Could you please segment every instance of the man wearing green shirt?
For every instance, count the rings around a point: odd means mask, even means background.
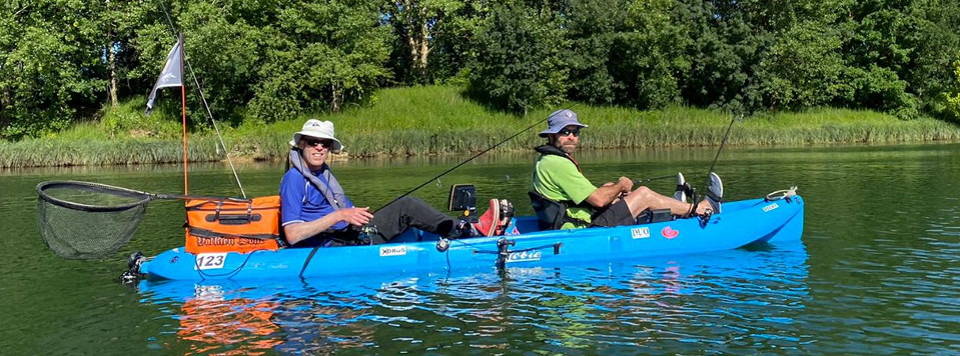
[[[579,122],[576,113],[568,109],[555,111],[548,119],[548,128],[540,133],[540,137],[548,138],[547,144],[534,148],[540,154],[535,162],[531,191],[551,201],[563,203],[567,208],[562,219],[561,229],[580,228],[592,226],[616,226],[636,224],[636,217],[646,210],[669,209],[672,214],[682,216],[695,214],[700,215],[719,212],[722,193],[722,184],[717,174],[710,172],[709,197],[696,204],[692,204],[659,194],[645,186],[641,186],[635,189],[633,181],[626,177],[620,177],[617,182],[609,182],[597,187],[584,177],[578,164],[571,155],[578,147],[580,130],[588,126]]]

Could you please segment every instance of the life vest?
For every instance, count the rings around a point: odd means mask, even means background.
[[[596,209],[591,205],[585,202],[578,204],[570,200],[557,201],[546,197],[535,190],[531,190],[528,194],[531,200],[532,206],[537,217],[540,230],[554,230],[559,229],[568,222],[577,225],[583,225],[590,226],[590,222],[570,216],[567,209],[573,207],[587,208],[593,211],[592,215],[596,215]],[[542,155],[538,157],[538,161],[545,155],[553,155],[563,157],[573,162],[579,171],[581,171],[579,165],[570,155],[558,148],[552,145],[542,145],[534,148],[534,150]]]

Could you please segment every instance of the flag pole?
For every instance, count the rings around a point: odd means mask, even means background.
[[[184,186],[184,195],[188,195],[188,170],[187,165],[188,161],[187,146],[187,129],[186,106],[186,98],[185,81],[181,80],[181,92],[182,114],[182,126],[183,132],[182,136],[183,140],[183,164]],[[183,35],[181,32],[178,39],[181,47],[180,56],[180,73],[184,73],[184,42]]]

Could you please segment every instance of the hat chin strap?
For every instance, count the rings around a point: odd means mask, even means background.
[[[345,209],[345,193],[335,177],[326,163],[321,166],[322,175],[326,181],[326,184],[322,181],[307,168],[302,157],[300,149],[296,147],[290,150],[289,159],[294,168],[298,170],[324,197],[331,205],[336,210]]]

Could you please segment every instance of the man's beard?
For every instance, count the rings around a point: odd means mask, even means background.
[[[558,142],[555,142],[554,145],[556,147],[568,154],[571,154],[576,150],[577,146],[576,144],[572,144],[562,145]]]

